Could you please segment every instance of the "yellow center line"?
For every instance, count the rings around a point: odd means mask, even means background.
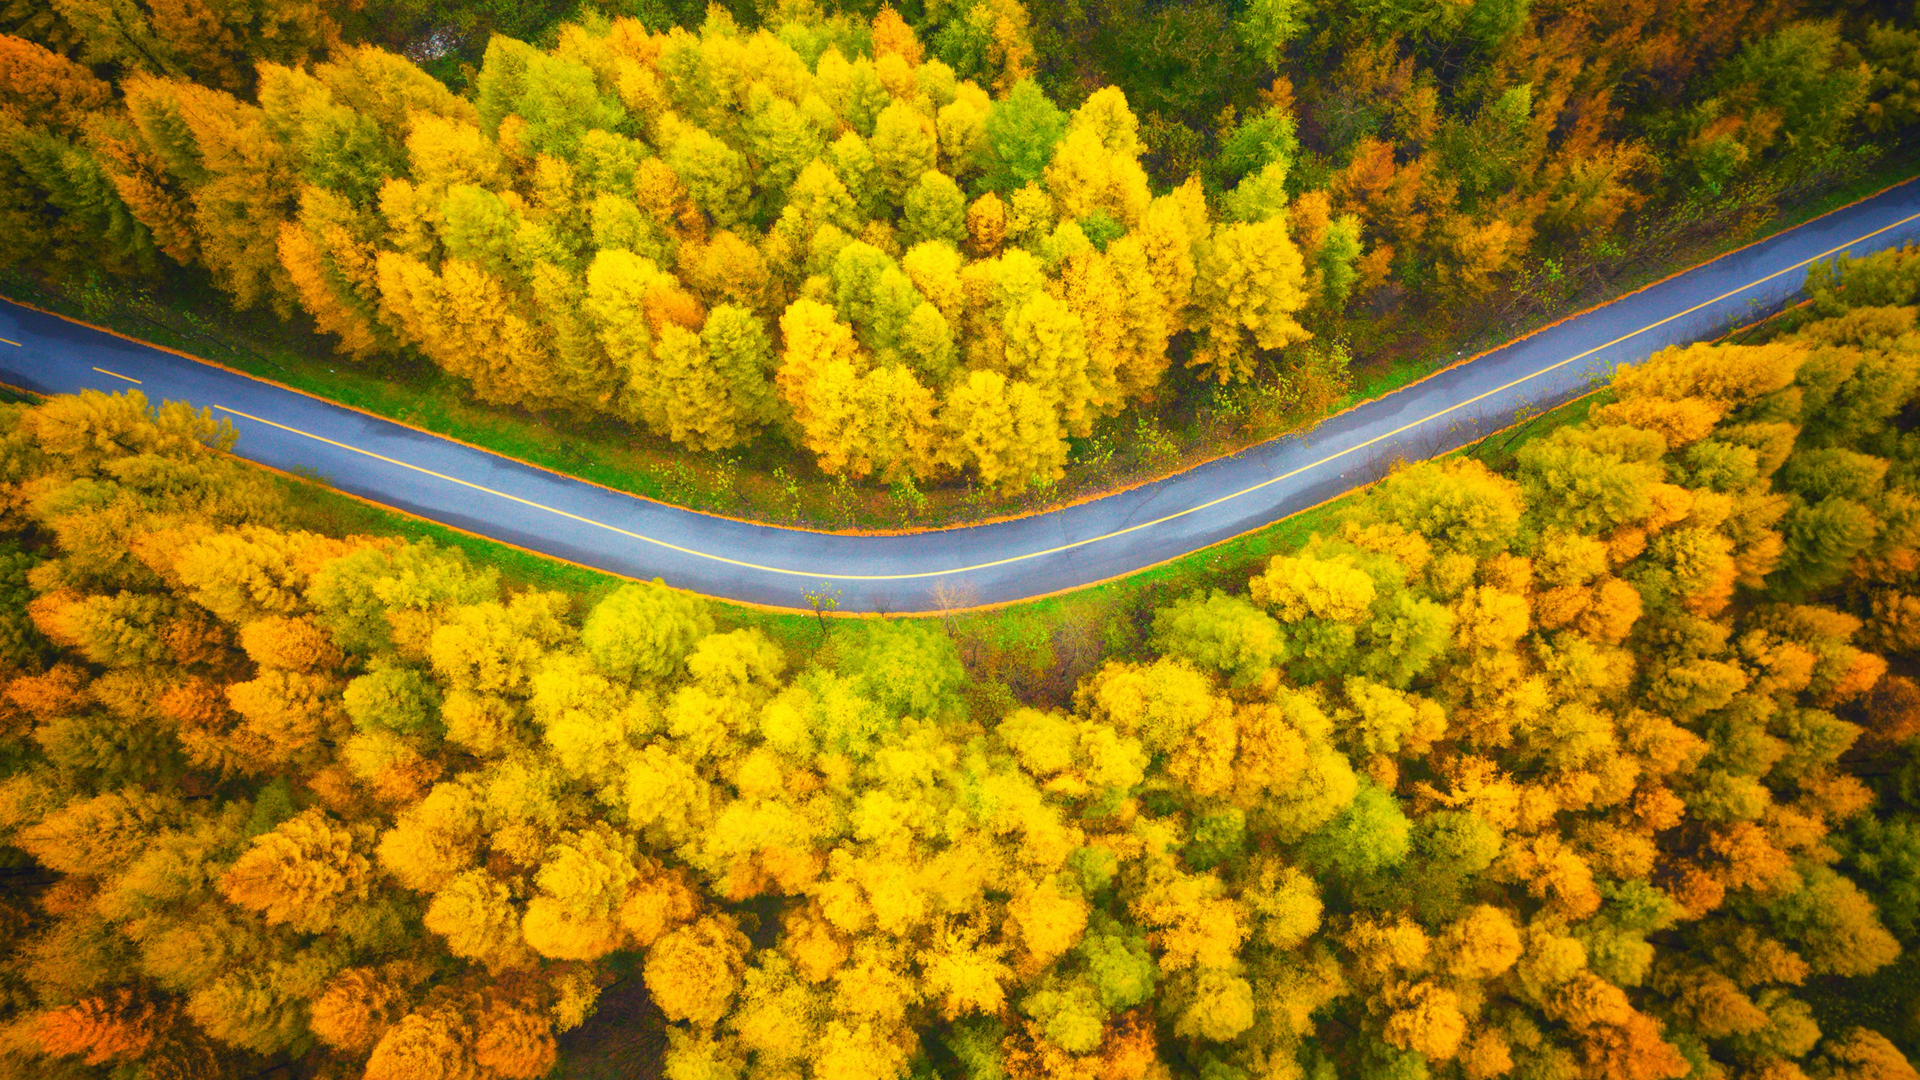
[[[23,347],[20,342],[13,341],[10,339],[0,338],[0,342],[9,345],[17,347]]]
[[[93,371],[132,383],[136,385],[141,385],[143,381],[99,367],[91,367]]]
[[[1395,437],[1421,425],[1453,413],[1744,292],[1919,219],[1919,212],[1660,320],[1342,450],[1234,492],[1161,517],[1093,537],[1019,555],[943,570],[890,574],[851,574],[803,571],[748,562],[688,548],[523,498],[222,406],[222,411],[474,490],[679,553],[745,569],[786,576],[845,581],[892,581],[941,577],[990,569],[1056,554],[1135,533],[1230,502]]]

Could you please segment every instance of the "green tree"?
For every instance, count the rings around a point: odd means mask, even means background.
[[[1250,602],[1215,590],[1203,597],[1196,595],[1156,612],[1152,640],[1156,649],[1164,654],[1184,657],[1202,666],[1214,668],[1230,678],[1235,685],[1246,685],[1260,679],[1286,658],[1287,644],[1278,622]]]
[[[699,640],[713,632],[712,620],[703,601],[657,582],[649,584],[639,583],[624,585],[599,603],[588,616],[581,631],[581,642],[602,670],[614,678],[633,683],[663,679],[675,673]]]
[[[1005,193],[1040,179],[1057,143],[1064,137],[1068,124],[1067,115],[1056,106],[1032,79],[1017,82],[1005,97],[993,103],[986,116],[985,131],[993,155],[982,182],[987,189]]]

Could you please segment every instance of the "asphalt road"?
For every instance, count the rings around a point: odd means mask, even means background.
[[[1441,454],[1509,424],[1526,409],[1550,407],[1589,390],[1619,365],[1638,361],[1666,346],[1711,338],[1791,299],[1803,287],[1807,265],[1845,251],[1858,255],[1920,238],[1920,182],[1909,182],[1549,328],[1332,418],[1304,433],[1282,437],[1149,485],[1053,511],[998,523],[896,536],[846,536],[737,522],[628,496],[334,405],[326,401],[0,301],[0,381],[44,394],[139,388],[152,400],[185,400],[231,419],[240,433],[236,454],[278,468],[316,472],[341,490],[447,525],[622,575],[653,579],[715,597],[788,608],[807,608],[807,592],[836,591],[839,611],[907,613],[1018,600],[1124,575],[1253,530],[1380,477],[1391,462]]]

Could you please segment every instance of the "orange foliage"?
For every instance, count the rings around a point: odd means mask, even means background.
[[[45,1053],[60,1056],[81,1056],[86,1066],[137,1060],[146,1053],[165,1024],[153,1006],[135,998],[132,991],[122,988],[105,997],[93,997],[41,1015],[35,1026],[35,1034]]]

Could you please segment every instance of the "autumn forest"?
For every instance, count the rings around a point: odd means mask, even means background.
[[[1374,4],[1256,0],[1215,28],[1180,23],[1221,9],[992,0],[862,12],[797,0],[761,9],[582,15],[539,32],[540,45],[443,26],[437,49],[466,48],[452,84],[387,45],[412,16],[400,0],[337,11],[325,4],[11,0],[0,21],[0,218],[11,241],[0,262],[137,281],[188,271],[239,309],[266,309],[308,325],[351,363],[416,356],[455,376],[477,402],[608,422],[690,452],[770,442],[819,475],[923,486],[959,479],[1005,492],[1054,483],[1098,421],[1223,384],[1256,385],[1289,414],[1313,415],[1345,396],[1350,342],[1393,340],[1413,313],[1511,308],[1691,229],[1728,227],[1780,199],[1858,174],[1920,121],[1920,32],[1906,19],[1777,4]]]
[[[994,645],[948,618],[777,618],[643,581],[556,588],[460,547],[317,517],[318,487],[232,457],[234,429],[203,408],[126,393],[0,398],[0,1080],[1346,1080],[1920,1080],[1920,613],[1920,248],[1814,266],[1806,303],[1724,340],[1661,351],[1565,416],[1500,437],[1496,450],[1407,464],[1316,514],[1304,540],[1226,579],[1178,576],[1084,633],[1071,663],[1057,633]],[[1920,25],[1905,7],[1801,2],[930,0],[906,4],[613,2],[606,9],[408,0],[0,0],[0,259],[47,282],[200,283],[223,303],[301,328],[333,364],[429,363],[502,412],[610,422],[689,454],[769,445],[800,469],[868,484],[1046,487],[1100,423],[1224,386],[1259,387],[1310,414],[1345,401],[1358,349],[1463,324],[1601,266],[1736,229],[1910,157],[1920,114]],[[613,1001],[641,1000],[654,1040],[624,1073],[594,1055],[636,1015]]]

